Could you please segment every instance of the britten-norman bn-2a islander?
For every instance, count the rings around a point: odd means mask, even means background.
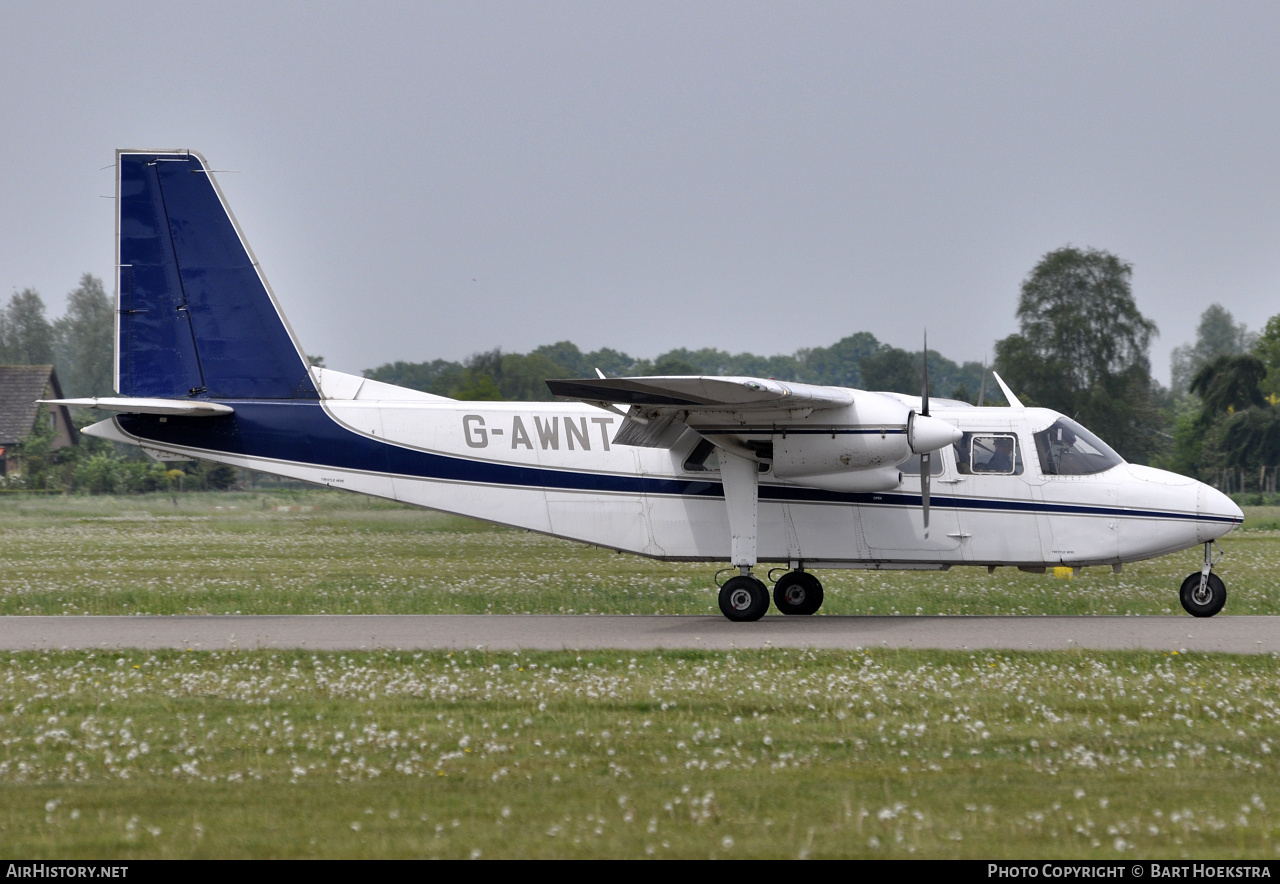
[[[948,569],[954,565],[1021,568],[1113,566],[1205,545],[1204,565],[1181,584],[1181,604],[1194,616],[1212,616],[1225,604],[1225,585],[1212,571],[1214,542],[1242,522],[1242,510],[1217,490],[1179,475],[1129,463],[1072,419],[1044,408],[1024,407],[1000,380],[1011,407],[985,408],[948,400],[921,397],[739,377],[605,377],[547,382],[564,403],[465,402],[414,391],[311,365],[291,332],[203,157],[190,151],[121,150],[117,154],[118,261],[115,398],[60,401],[115,413],[85,432],[140,447],[159,459],[204,459],[441,510],[664,560],[729,562],[731,576],[719,588],[719,606],[729,620],[755,621],[768,611],[771,593],[751,570],[761,562],[779,565],[771,599],[783,614],[814,614],[824,598],[814,568]]]

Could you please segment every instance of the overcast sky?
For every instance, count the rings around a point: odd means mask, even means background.
[[[0,17],[0,296],[34,286],[56,316],[83,272],[114,282],[113,170],[116,147],[195,148],[223,173],[218,179],[305,349],[352,373],[392,360],[459,359],[496,346],[519,352],[564,339],[649,357],[679,346],[785,354],[861,331],[915,350],[927,325],[932,347],[957,360],[980,359],[1012,331],[1020,283],[1043,254],[1066,244],[1109,250],[1132,264],[1136,303],[1162,331],[1152,350],[1154,373],[1167,384],[1169,349],[1192,339],[1200,312],[1216,300],[1255,330],[1280,309],[1280,4],[1136,2],[546,3],[169,3],[7,3]]]

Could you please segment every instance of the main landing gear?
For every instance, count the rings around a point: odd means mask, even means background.
[[[796,569],[785,574],[775,583],[773,595],[775,605],[780,612],[787,615],[810,615],[816,613],[823,603],[823,590],[820,581],[810,573]]]
[[[719,591],[719,607],[728,620],[740,622],[758,620],[769,610],[770,594],[764,582],[751,574],[751,569],[758,563],[757,552],[759,460],[722,447],[718,449],[720,471],[730,532],[730,570],[737,569],[739,573],[724,582]],[[781,614],[814,614],[822,604],[823,594],[820,582],[810,574],[799,568],[784,574],[776,583],[772,599]]]
[[[722,612],[729,620],[740,622],[759,620],[769,609],[770,594],[764,582],[749,573],[744,572],[726,581],[721,587],[719,593],[719,605]],[[800,570],[786,572],[775,584],[773,595],[774,604],[781,613],[789,615],[810,615],[816,613],[823,601],[823,590],[820,582],[813,574]]]
[[[1219,548],[1216,558],[1213,554],[1214,542],[1210,541],[1204,544],[1204,563],[1200,571],[1191,574],[1183,582],[1180,589],[1180,601],[1187,612],[1196,617],[1211,617],[1222,609],[1226,600],[1226,591],[1224,583],[1217,575],[1212,573],[1213,566],[1221,559],[1223,554]]]

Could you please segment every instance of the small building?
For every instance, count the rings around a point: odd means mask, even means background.
[[[20,460],[14,447],[29,437],[42,413],[49,422],[54,435],[49,449],[54,450],[78,444],[78,433],[72,423],[69,410],[66,406],[40,406],[37,399],[61,399],[63,395],[52,365],[0,365],[0,476],[20,475],[22,471]]]

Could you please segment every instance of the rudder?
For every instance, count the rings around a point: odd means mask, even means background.
[[[118,211],[117,391],[124,396],[172,398],[253,399],[318,399],[306,362],[202,156],[190,151],[117,151]]]

